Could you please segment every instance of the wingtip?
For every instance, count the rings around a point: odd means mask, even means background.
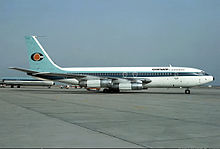
[[[8,67],[8,69],[15,69],[15,67]]]

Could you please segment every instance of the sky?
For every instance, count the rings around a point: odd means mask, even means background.
[[[169,66],[188,67],[199,68],[213,75],[217,79],[211,84],[220,86],[220,0],[0,0],[0,51],[1,55],[0,64],[0,77],[13,76],[26,76],[22,73],[7,68],[12,66],[17,67],[29,68],[27,57],[27,52],[24,39],[24,35],[31,35],[46,36],[38,38],[41,44],[55,63],[62,67],[113,66],[144,66],[148,67],[161,66]]]

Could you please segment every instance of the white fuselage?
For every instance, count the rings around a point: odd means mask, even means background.
[[[91,75],[86,78],[86,79],[90,80],[100,79],[100,77],[106,78],[113,77],[118,78],[119,83],[120,82],[125,82],[125,78],[140,80],[146,79],[150,79],[151,81],[150,83],[142,84],[147,88],[154,88],[161,87],[161,88],[165,87],[169,88],[175,87],[173,88],[180,87],[187,88],[204,84],[210,82],[214,80],[213,76],[211,76],[207,74],[203,71],[198,69],[193,68],[181,67],[89,67],[87,68],[79,67],[77,68],[60,68],[67,73],[74,74],[82,74]],[[79,83],[80,82],[76,79],[71,79],[65,78],[67,79],[60,79],[59,81],[64,83],[75,84],[75,85]]]

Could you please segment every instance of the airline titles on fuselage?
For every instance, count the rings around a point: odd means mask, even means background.
[[[167,70],[172,71],[184,71],[186,69],[176,69],[162,68],[152,68],[152,71],[169,71]]]

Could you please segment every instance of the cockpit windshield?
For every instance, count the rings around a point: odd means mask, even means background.
[[[195,74],[199,76],[209,76],[209,74],[204,71],[200,71],[202,72],[196,72]]]

